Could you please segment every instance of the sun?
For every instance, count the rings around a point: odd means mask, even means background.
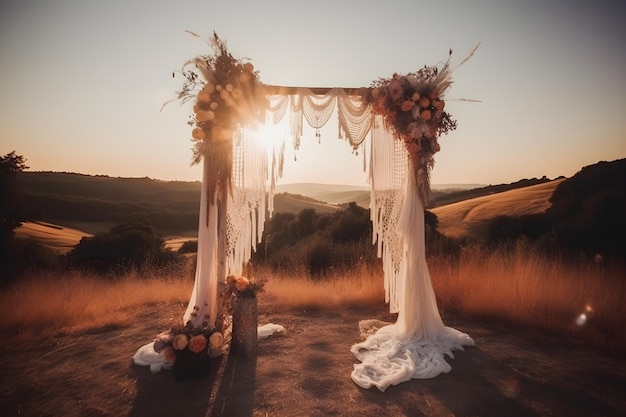
[[[262,146],[268,153],[272,153],[277,147],[281,146],[284,140],[286,134],[286,130],[283,126],[279,125],[274,125],[270,122],[258,126],[256,130],[255,135],[256,140],[258,144]]]

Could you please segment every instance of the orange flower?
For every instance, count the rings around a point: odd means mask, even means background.
[[[208,91],[201,90],[198,94],[198,101],[201,102],[209,102],[211,97],[210,93],[206,92]]]
[[[240,291],[244,291],[247,287],[249,284],[249,280],[245,277],[242,276],[237,278],[235,284],[236,289]]]
[[[203,129],[197,127],[192,130],[192,135],[193,139],[200,140],[204,139],[205,137],[205,135]]]
[[[406,112],[410,110],[415,106],[415,102],[410,100],[404,100],[401,105],[401,109],[402,111]]]
[[[201,122],[203,122],[211,120],[215,117],[215,113],[210,110],[206,110],[208,111],[199,111],[196,115],[197,120]]]
[[[221,347],[223,343],[223,336],[220,332],[216,332],[211,335],[209,339],[209,343],[210,347],[216,349]]]
[[[239,81],[243,84],[245,84],[249,82],[250,80],[250,74],[246,72],[242,72],[239,76]]]
[[[207,340],[205,336],[201,334],[199,335],[193,336],[189,341],[188,346],[189,350],[195,353],[199,353],[203,351],[205,348],[207,344]]]
[[[185,349],[186,346],[187,348],[188,341],[187,337],[185,334],[179,333],[174,338],[172,342],[172,345],[173,349],[177,350],[181,350]]]
[[[204,85],[203,90],[204,91],[210,94],[212,94],[215,90],[215,85],[209,82]]]
[[[421,107],[426,109],[427,108],[430,106],[430,99],[427,97],[422,97],[419,99],[419,103]]]
[[[432,115],[430,110],[426,109],[421,112],[421,116],[422,120],[426,120],[424,121],[430,120],[430,119]]]

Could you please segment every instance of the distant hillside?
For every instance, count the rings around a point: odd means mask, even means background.
[[[28,219],[35,220],[77,229],[93,234],[106,231],[114,225],[132,219],[148,219],[159,232],[165,235],[176,235],[193,236],[197,233],[201,186],[201,182],[163,181],[146,178],[123,178],[54,172],[23,172],[18,175],[23,188]],[[296,214],[304,209],[312,208],[321,213],[330,213],[340,209],[338,205],[322,201],[295,192],[277,194],[274,200],[275,212],[288,212]]]
[[[164,235],[192,236],[196,234],[201,186],[201,182],[162,181],[146,178],[125,178],[54,172],[22,172],[19,178],[23,186],[26,206],[28,210],[27,218],[82,230],[88,233],[104,232],[114,225],[132,219],[147,219]],[[300,183],[277,186],[274,203],[275,213],[283,212],[296,214],[305,209],[311,208],[321,213],[330,213],[353,201],[363,208],[369,208],[370,198],[369,188],[364,186]],[[456,201],[473,196],[489,194],[505,188],[522,187],[529,184],[529,179],[512,184],[484,187],[474,190],[464,189],[469,185],[457,184],[434,186],[433,197],[437,201]]]
[[[535,178],[531,179],[523,179],[513,183],[482,186],[474,188],[451,188],[445,189],[433,187],[429,203],[429,207],[436,207],[487,195],[527,187],[553,181],[544,176],[539,179]]]
[[[18,176],[24,191],[25,204],[28,210],[27,218],[73,227],[92,233],[105,231],[112,225],[131,219],[149,219],[161,233],[179,233],[187,231],[197,231],[200,188],[200,182],[167,182],[144,178],[119,178],[66,173],[44,172],[23,172]]]
[[[301,195],[284,192],[274,195],[274,213],[290,213],[297,214],[306,209],[313,209],[320,213],[334,213],[341,208],[337,205],[329,204]]]
[[[550,207],[550,199],[555,189],[564,179],[557,180],[477,197],[433,208],[432,212],[437,215],[439,222],[439,230],[444,234],[450,237],[461,237],[472,235],[481,234],[488,221],[500,215],[505,215],[513,217],[544,212]]]
[[[370,200],[370,187],[361,186],[328,184],[306,183],[296,183],[292,184],[277,185],[276,189],[276,193],[283,192],[305,196],[326,203],[336,205],[346,204],[350,202],[356,202],[360,207],[369,208]]]

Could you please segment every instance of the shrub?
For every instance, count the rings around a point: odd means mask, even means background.
[[[81,239],[80,243],[66,256],[71,266],[85,267],[96,272],[107,272],[120,273],[127,272],[133,269],[141,270],[147,267],[161,267],[180,261],[180,257],[172,251],[165,248],[165,242],[149,222],[131,222],[114,226],[109,232]]]

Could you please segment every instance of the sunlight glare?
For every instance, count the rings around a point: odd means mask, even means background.
[[[274,125],[270,120],[264,124],[260,125],[257,129],[255,135],[257,142],[270,154],[283,143],[284,138],[286,134],[285,128],[279,125]]]

